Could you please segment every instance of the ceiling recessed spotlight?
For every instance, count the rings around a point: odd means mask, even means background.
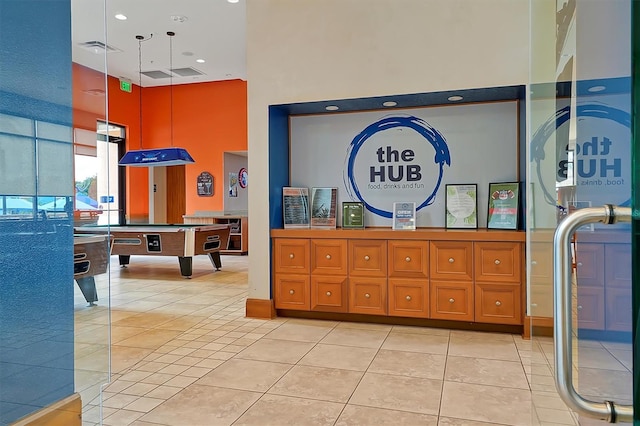
[[[115,17],[117,20],[121,20],[122,21],[127,20],[127,16],[123,14],[116,14]]]
[[[182,55],[187,56],[189,57],[194,55],[194,53],[189,51],[184,51],[186,52],[182,52]]]
[[[328,111],[334,111],[339,109],[339,107],[334,105],[329,105],[331,106],[327,106],[324,108]]]
[[[387,101],[382,103],[382,105],[386,107],[392,107],[397,105],[397,102],[393,101]]]
[[[456,95],[448,97],[448,100],[451,101],[459,101],[463,99],[463,97],[458,95]]]
[[[587,89],[588,91],[593,93],[596,92],[600,92],[605,90],[607,88],[604,86],[600,85],[598,86],[594,86],[590,87]]]
[[[199,63],[204,63],[207,62],[203,59],[196,59],[196,62]]]
[[[169,18],[174,22],[178,23],[182,23],[188,20],[189,19],[185,16],[181,15],[173,15]]]
[[[239,2],[239,0],[227,0],[228,2],[234,4]]]

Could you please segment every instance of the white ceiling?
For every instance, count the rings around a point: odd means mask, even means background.
[[[123,77],[139,84],[139,45],[135,35],[141,35],[150,40],[141,42],[142,72],[161,70],[168,74],[171,63],[174,69],[191,67],[203,73],[199,76],[181,77],[174,73],[172,78],[155,79],[142,75],[142,87],[238,79],[246,80],[246,53],[245,41],[246,19],[245,0],[233,4],[225,0],[72,0],[72,36],[73,44],[72,57],[74,62],[101,71],[117,78]],[[104,42],[117,50],[108,54],[105,66],[104,50],[81,47],[80,43],[91,41]],[[166,31],[176,32],[172,42],[172,55],[170,55],[170,39]],[[113,17],[118,13],[126,15],[128,19],[121,21]],[[185,16],[187,21],[178,22],[171,16]],[[204,59],[206,63],[197,63],[195,59]]]

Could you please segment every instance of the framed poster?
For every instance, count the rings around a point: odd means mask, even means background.
[[[287,187],[283,187],[283,210],[284,228],[309,228],[310,224],[309,209],[309,193],[308,188]]]
[[[214,180],[213,176],[207,171],[203,171],[197,178],[197,196],[213,196]]]
[[[489,188],[487,226],[488,229],[508,229],[517,230],[519,226],[520,186],[520,182],[506,182],[502,183],[490,183]]]
[[[337,188],[317,188],[313,187],[311,191],[311,227],[328,228],[336,228],[337,214]]]
[[[415,202],[393,202],[393,223],[392,230],[416,230],[416,209]]]
[[[349,229],[364,229],[364,204],[361,202],[342,202],[342,228]]]
[[[446,184],[445,200],[446,222],[446,228],[478,228],[477,217],[477,184]]]
[[[248,185],[248,173],[247,169],[243,167],[239,170],[238,175],[238,181],[241,188],[246,188]]]

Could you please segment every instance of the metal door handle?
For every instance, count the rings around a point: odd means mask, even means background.
[[[565,404],[580,414],[605,420],[611,423],[620,422],[633,422],[633,407],[628,405],[619,405],[611,401],[597,402],[585,399],[576,391],[573,385],[572,352],[572,335],[571,254],[571,237],[579,227],[585,224],[600,222],[606,224],[613,224],[619,222],[630,222],[632,215],[631,208],[619,207],[608,204],[601,207],[587,208],[580,209],[568,215],[558,226],[554,235],[554,331],[555,382],[558,392]]]

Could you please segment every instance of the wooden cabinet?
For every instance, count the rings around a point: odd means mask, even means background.
[[[522,277],[523,249],[522,244],[510,242],[474,242],[475,313],[475,322],[521,325],[524,318],[522,307]]]
[[[428,241],[398,240],[390,240],[388,244],[388,289],[389,293],[388,312],[389,316],[395,316],[429,318],[429,245]]]
[[[631,310],[631,271],[632,259],[630,237],[629,233],[600,232],[596,231],[592,233],[580,233],[577,238],[576,258],[577,315],[579,328],[593,330],[600,330],[630,332],[632,327]]]
[[[273,230],[273,295],[277,309],[286,309],[424,319],[429,319],[515,325],[521,325],[523,321],[523,233],[481,230],[417,230],[410,233],[388,230]]]
[[[343,239],[311,239],[310,243],[311,251],[311,310],[327,312],[347,312],[348,307],[347,268],[347,241]]]
[[[248,217],[244,215],[227,214],[223,212],[205,212],[197,213],[193,215],[183,215],[182,219],[185,224],[228,224],[230,228],[229,244],[225,250],[221,250],[221,254],[231,254],[244,255],[248,254]]]

